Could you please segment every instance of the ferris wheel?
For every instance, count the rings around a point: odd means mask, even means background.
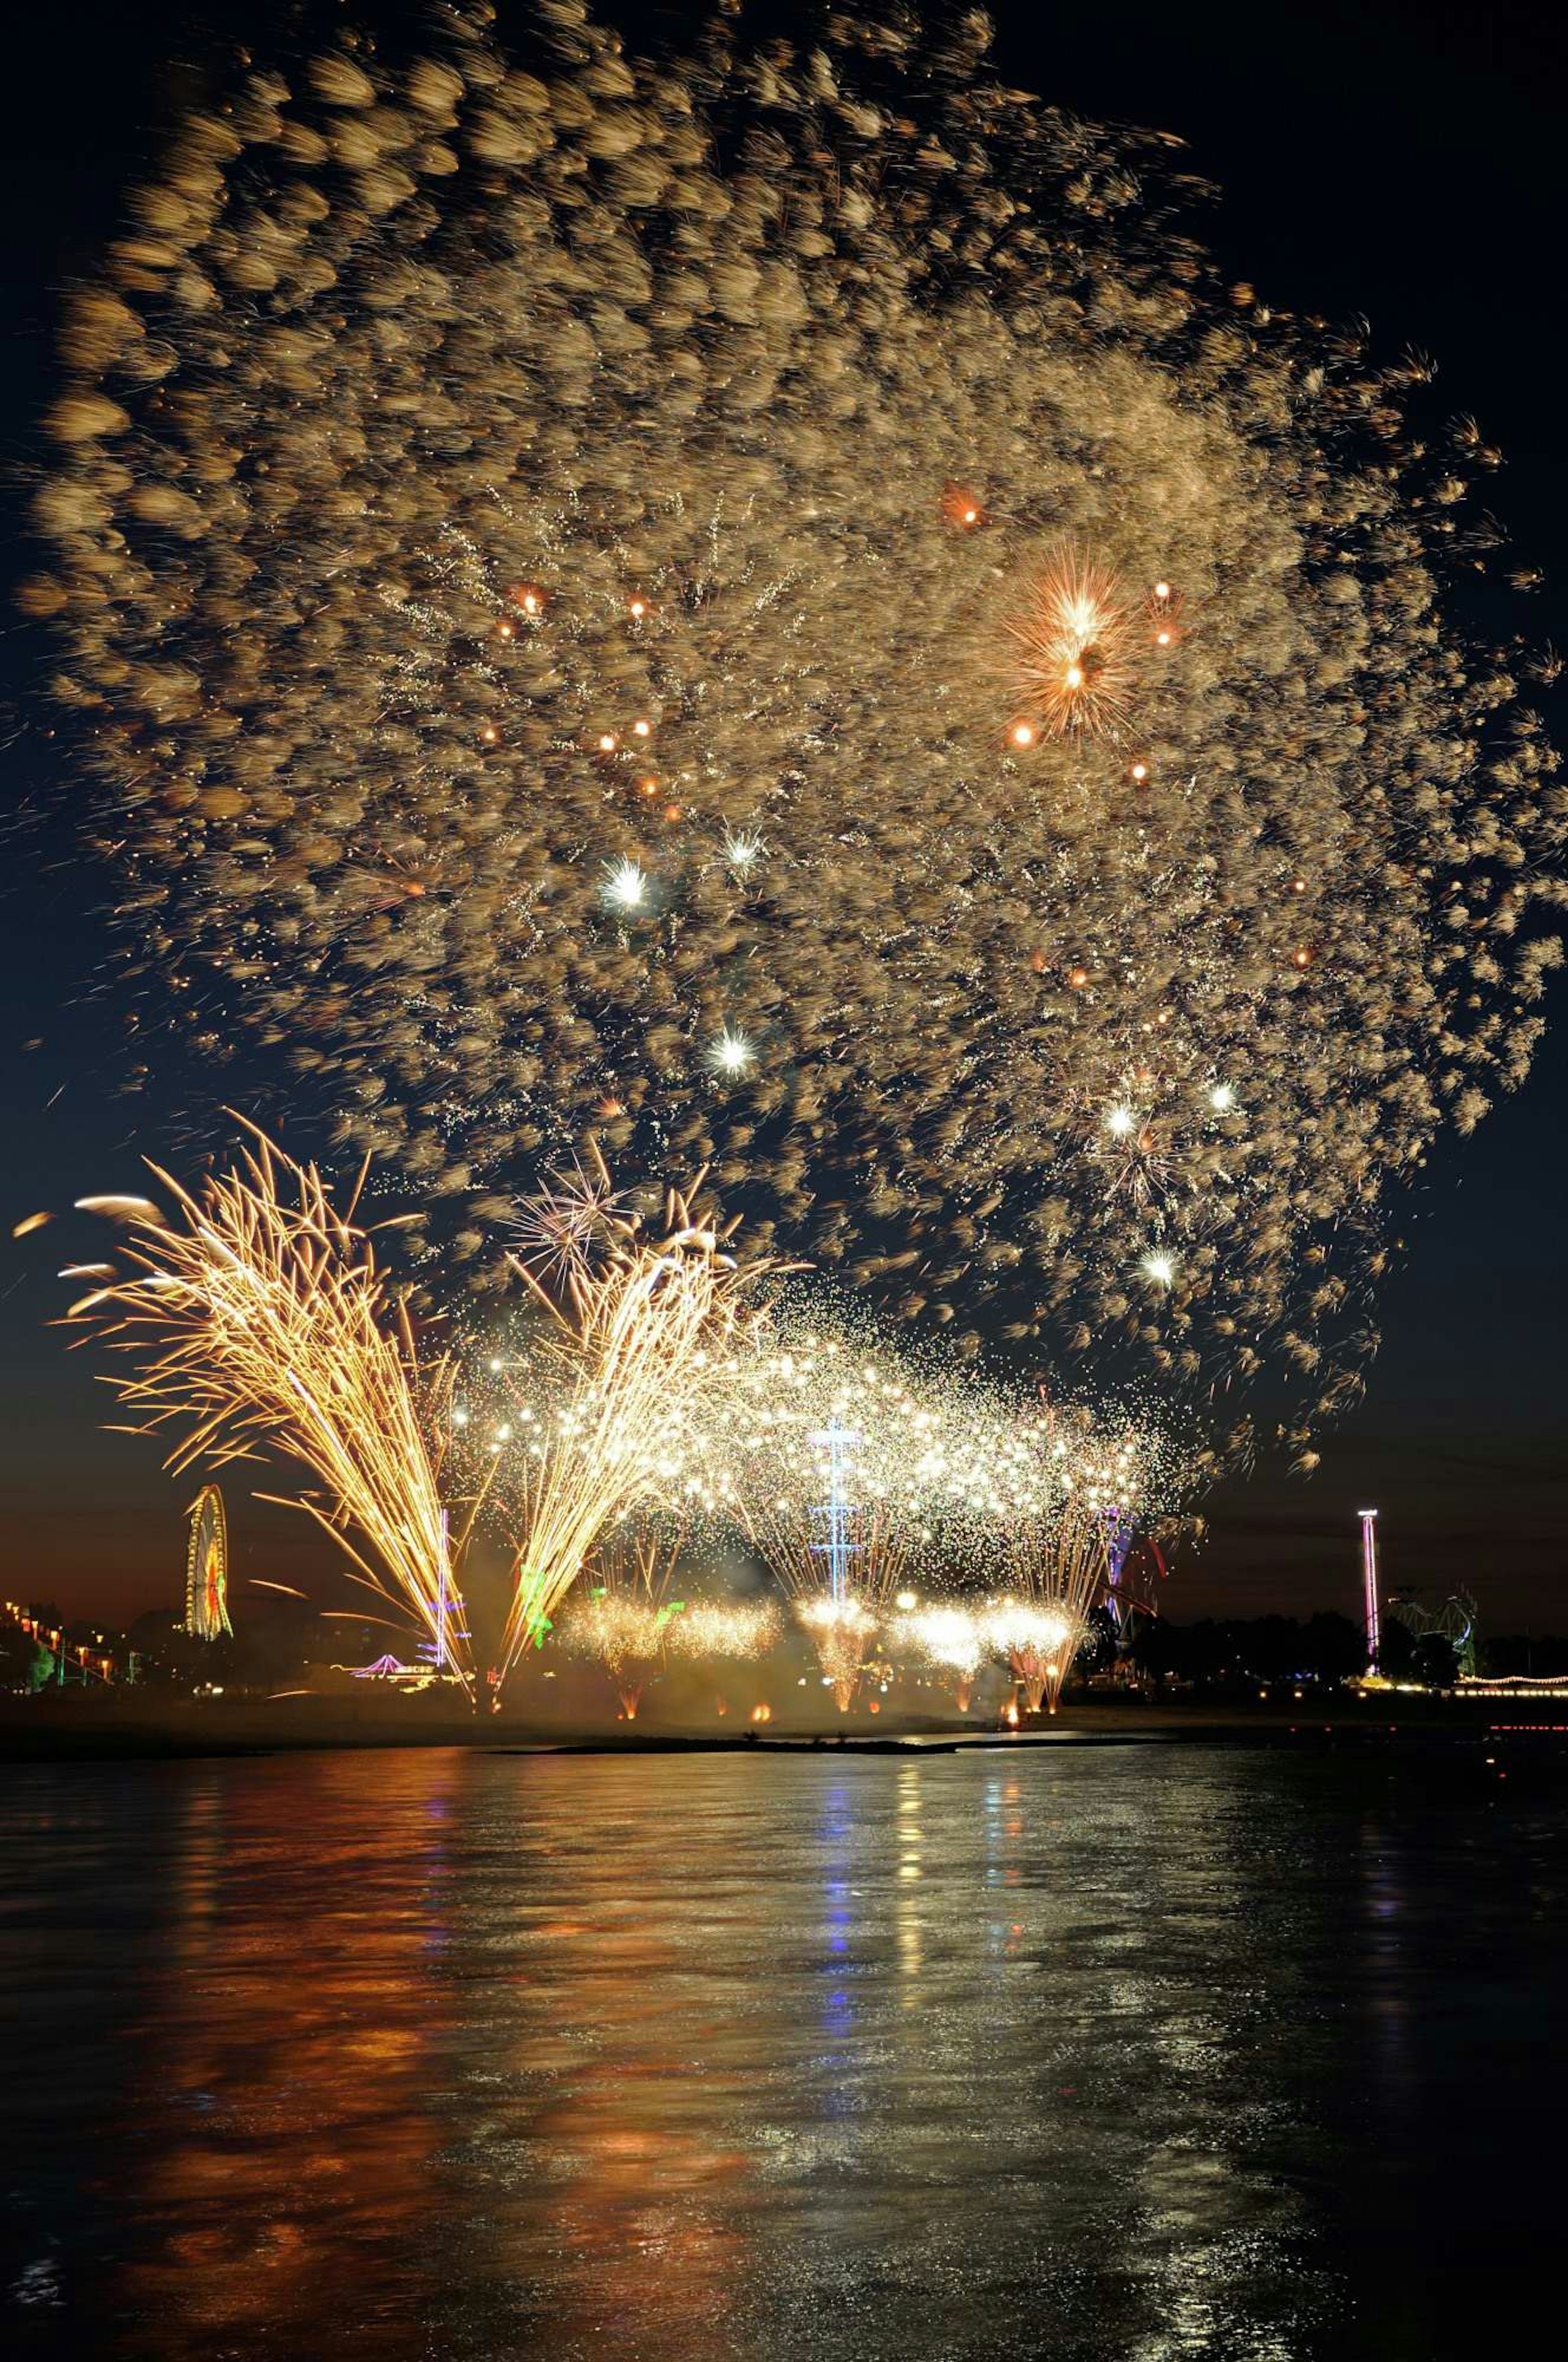
[[[214,1484],[204,1486],[190,1508],[191,1525],[187,1553],[185,1628],[189,1634],[208,1640],[233,1634],[227,1609],[228,1562],[225,1518],[222,1493]]]

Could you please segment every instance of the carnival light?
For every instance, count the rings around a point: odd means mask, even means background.
[[[1378,1511],[1374,1508],[1358,1511],[1361,1529],[1364,1587],[1365,1627],[1369,1671],[1379,1671],[1381,1615],[1377,1558],[1376,1528]]]

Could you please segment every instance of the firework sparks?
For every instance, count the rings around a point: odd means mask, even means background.
[[[745,1328],[749,1299],[762,1280],[783,1266],[767,1255],[740,1261],[728,1246],[734,1230],[695,1198],[672,1190],[666,1196],[663,1226],[648,1229],[635,1213],[615,1212],[602,1197],[596,1209],[597,1259],[570,1258],[563,1282],[553,1289],[525,1259],[515,1264],[546,1325],[543,1340],[519,1359],[518,1415],[496,1439],[518,1447],[506,1454],[500,1487],[516,1535],[513,1593],[502,1656],[503,1675],[529,1645],[543,1641],[559,1605],[609,1520],[645,1502],[658,1502],[674,1443],[696,1402]]]
[[[699,1599],[688,1600],[685,1612],[670,1630],[670,1651],[705,1663],[715,1660],[751,1660],[764,1654],[777,1643],[782,1627],[777,1608],[771,1600]]]
[[[512,1227],[518,1251],[537,1279],[547,1286],[564,1284],[574,1272],[587,1269],[598,1242],[612,1236],[628,1210],[627,1196],[615,1190],[601,1154],[590,1142],[588,1167],[575,1160],[569,1169],[550,1175],[545,1184],[521,1202]]]
[[[301,1503],[354,1561],[359,1580],[411,1614],[471,1695],[471,1671],[451,1606],[476,1500],[455,1539],[441,1480],[450,1433],[450,1364],[421,1366],[404,1298],[391,1298],[368,1234],[335,1207],[316,1166],[297,1164],[262,1137],[236,1167],[192,1196],[155,1165],[149,1168],[174,1200],[170,1216],[146,1199],[84,1200],[133,1224],[120,1274],[76,1302],[68,1315],[132,1358],[135,1373],[110,1381],[143,1432],[176,1431],[165,1463],[178,1472],[201,1462],[215,1468],[272,1450],[308,1470],[325,1497]]]
[[[952,1679],[959,1712],[969,1711],[975,1677],[987,1653],[990,1636],[988,1624],[966,1606],[955,1604],[938,1604],[906,1611],[894,1625],[892,1635],[894,1648],[905,1650]]]
[[[647,904],[650,884],[648,876],[636,861],[627,857],[606,866],[602,893],[606,904],[613,910],[631,913],[644,910]]]
[[[1007,635],[1015,659],[1014,693],[1026,711],[1026,739],[1014,734],[1014,745],[1032,745],[1042,731],[1057,735],[1109,734],[1125,720],[1133,685],[1130,648],[1131,611],[1113,577],[1070,547],[1056,552],[1044,570],[1029,581],[1020,611],[1007,624]]]
[[[998,1481],[1004,1502],[1004,1559],[1013,1580],[1007,1595],[991,1604],[982,1621],[992,1643],[1007,1659],[1033,1713],[1045,1703],[1054,1715],[1063,1683],[1087,1631],[1089,1614],[1109,1583],[1111,1540],[1116,1522],[1133,1519],[1154,1503],[1164,1472],[1165,1450],[1155,1433],[1133,1426],[1107,1432],[1081,1415],[1060,1418],[1047,1411],[1014,1433]]]
[[[708,1060],[714,1074],[726,1078],[737,1078],[747,1073],[755,1063],[755,1049],[746,1035],[726,1025],[710,1047]]]
[[[1178,1169],[1178,1158],[1163,1145],[1154,1120],[1142,1118],[1125,1107],[1116,1107],[1106,1119],[1103,1137],[1093,1151],[1106,1176],[1105,1190],[1108,1200],[1119,1198],[1140,1211],[1165,1198],[1172,1187]]]
[[[663,1661],[673,1623],[683,1617],[685,1604],[671,1595],[682,1549],[681,1535],[666,1540],[650,1529],[621,1527],[612,1530],[600,1540],[586,1591],[580,1584],[564,1629],[566,1646],[602,1661],[615,1687],[623,1720],[635,1721],[645,1686]]]
[[[947,1464],[936,1442],[942,1418],[886,1350],[814,1332],[803,1317],[776,1309],[774,1319],[720,1375],[696,1446],[709,1463],[708,1482],[722,1510],[739,1524],[791,1599],[842,1712],[852,1703],[865,1657],[920,1531],[923,1502]]]
[[[840,1597],[821,1592],[795,1595],[795,1613],[816,1650],[824,1682],[832,1688],[839,1713],[848,1712],[855,1697],[869,1650],[878,1630],[879,1617],[862,1598],[852,1595]]]
[[[1004,1596],[990,1606],[982,1628],[991,1642],[1007,1659],[1015,1679],[1023,1685],[1029,1711],[1037,1713],[1047,1695],[1054,1714],[1058,1695],[1082,1634],[1063,1607],[1042,1605],[1027,1598]]]
[[[749,874],[764,855],[766,848],[762,838],[751,832],[739,831],[731,833],[725,841],[724,852],[727,862],[734,871],[742,876]]]
[[[446,11],[430,53],[397,66],[368,50],[254,66],[185,123],[100,280],[72,298],[37,523],[52,554],[27,602],[62,635],[58,691],[79,720],[98,844],[123,881],[123,925],[182,1040],[223,1049],[246,1026],[289,1045],[347,1140],[418,1175],[442,1254],[500,1286],[493,1194],[600,1120],[621,1172],[744,1172],[749,1218],[972,1354],[985,1329],[1051,1361],[1092,1341],[1169,1395],[1227,1402],[1273,1358],[1297,1392],[1294,1442],[1346,1402],[1376,1340],[1365,1301],[1387,1256],[1383,1209],[1449,1123],[1466,1132],[1531,1061],[1568,822],[1516,652],[1476,642],[1448,589],[1490,566],[1495,534],[1465,493],[1494,454],[1427,422],[1412,371],[1375,363],[1363,335],[1230,297],[1191,236],[1159,141],[1076,121],[1000,81],[979,11],[933,28],[874,1],[815,20],[797,48],[723,11],[687,56],[644,57],[576,8],[530,12],[514,54],[478,10]],[[1146,1157],[1109,1168],[1081,1122],[1146,1065],[1129,1109],[1180,1164],[1177,1187]],[[1245,1073],[1245,1133],[1211,1092]]]

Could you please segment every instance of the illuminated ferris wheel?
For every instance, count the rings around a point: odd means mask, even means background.
[[[191,1524],[187,1555],[185,1628],[189,1634],[208,1640],[233,1634],[227,1609],[228,1579],[226,1527],[222,1493],[215,1485],[205,1485],[190,1509]]]

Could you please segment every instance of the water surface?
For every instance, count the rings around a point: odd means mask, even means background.
[[[1143,1746],[893,1757],[553,1758],[436,1751],[10,1770],[0,1887],[6,2060],[0,2087],[5,2345],[124,2362],[389,2362],[624,2356],[635,2362],[853,2362],[1043,2353],[1071,2362],[1375,2356],[1394,2362],[1512,2346],[1535,2291],[1553,2291],[1567,2075],[1556,1977],[1568,1916],[1558,1806],[1421,1764]]]

